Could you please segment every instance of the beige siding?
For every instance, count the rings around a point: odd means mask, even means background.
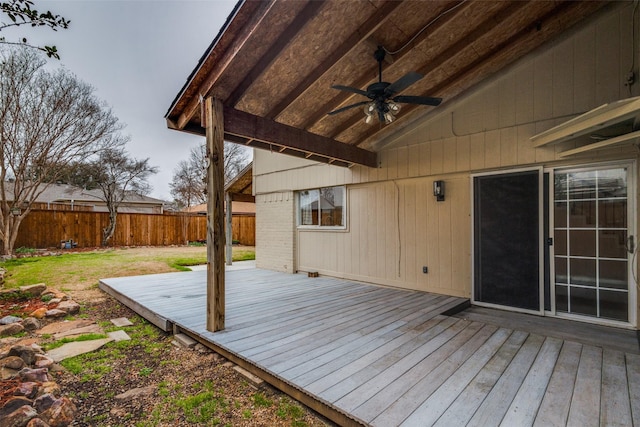
[[[256,196],[256,264],[258,268],[265,268],[290,273],[295,272],[295,240],[294,232],[295,226],[294,201],[293,192],[283,192]]]
[[[447,201],[437,203],[432,195],[432,178],[390,181],[353,186],[348,189],[349,207],[348,229],[344,231],[302,230],[298,231],[298,269],[302,271],[317,271],[324,274],[382,284],[468,297],[470,276],[470,187],[468,175],[447,177]],[[422,272],[422,266],[428,266],[428,274]]]
[[[631,25],[632,3],[625,3],[555,43],[523,59],[500,75],[457,100],[447,100],[417,125],[407,128],[398,127],[398,134],[379,151],[379,168],[355,167],[348,169],[313,163],[263,151],[255,152],[255,190],[257,195],[334,185],[348,185],[348,228],[343,231],[287,230],[287,235],[296,237],[298,261],[294,269],[319,271],[326,274],[383,284],[468,297],[471,289],[471,210],[470,177],[473,173],[541,165],[583,164],[615,159],[637,159],[637,150],[632,146],[611,149],[564,160],[557,153],[571,147],[572,143],[535,149],[529,138],[568,119],[605,103],[640,94],[639,84],[633,84],[631,94],[623,82],[632,60]],[[437,203],[432,195],[432,181],[442,178],[446,183],[446,201]],[[284,262],[272,256],[271,261],[260,260],[263,266],[277,269]],[[428,266],[428,274],[422,274],[422,266]],[[271,215],[271,220],[284,221],[280,217]],[[257,217],[261,217],[261,208],[259,203]],[[263,218],[261,223],[266,226],[269,220]],[[636,50],[636,64],[640,63]]]

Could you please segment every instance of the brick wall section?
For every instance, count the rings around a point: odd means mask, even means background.
[[[294,193],[289,191],[256,196],[256,267],[282,272],[295,273],[296,269],[295,262],[295,212]]]

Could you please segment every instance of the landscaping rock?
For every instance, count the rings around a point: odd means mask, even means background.
[[[54,360],[42,354],[36,354],[36,358],[35,365],[36,368],[48,368],[54,364]]]
[[[54,306],[60,303],[63,300],[60,298],[53,298],[49,300],[48,303],[49,306]]]
[[[28,293],[35,297],[37,297],[41,295],[47,288],[45,284],[44,283],[40,283],[38,284],[22,286],[19,288],[21,292]]]
[[[120,330],[116,330],[116,331],[109,332],[107,335],[111,338],[116,342],[122,341],[131,340],[131,337],[124,331]]]
[[[46,310],[48,309],[43,307],[36,310],[31,313],[30,314],[31,317],[38,319],[42,319],[45,317],[48,310]]]
[[[60,387],[57,383],[52,381],[47,381],[49,382],[44,382],[41,386],[41,390],[42,394],[49,394],[56,397],[60,397],[61,395],[61,391]]]
[[[48,424],[39,418],[32,418],[26,426],[27,427],[50,427],[49,424]]]
[[[38,392],[40,384],[35,382],[22,382],[15,391],[14,394],[16,396],[23,396],[29,399],[35,398]]]
[[[33,406],[37,411],[39,413],[43,412],[51,407],[56,400],[55,396],[47,393],[42,395],[33,401]]]
[[[29,346],[38,354],[44,354],[44,352],[41,346],[36,343],[33,343]]]
[[[76,302],[72,300],[66,300],[68,301],[63,301],[58,304],[57,309],[67,312],[69,314],[75,314],[79,313],[80,309],[80,305]]]
[[[59,362],[67,358],[94,351],[101,347],[105,344],[112,341],[112,338],[105,338],[96,340],[72,342],[64,344],[64,345],[48,352],[47,355],[56,362]]]
[[[0,367],[4,367],[15,370],[19,370],[25,367],[26,365],[25,361],[20,357],[18,356],[7,356],[7,357],[0,359]]]
[[[45,317],[50,318],[56,318],[65,317],[67,314],[67,312],[63,310],[59,309],[55,309],[47,310],[45,314]]]
[[[24,331],[24,327],[19,323],[10,323],[12,324],[4,325],[0,325],[0,337],[4,337],[8,336],[15,335],[23,331]]]
[[[95,333],[100,334],[104,333],[103,329],[97,324],[90,325],[79,328],[68,330],[61,332],[56,333],[53,335],[54,339],[58,340],[65,337],[71,337]]]
[[[25,404],[14,411],[10,413],[5,416],[0,416],[0,427],[20,427],[25,426],[34,418],[38,416],[38,414],[34,408]]]
[[[114,324],[116,327],[120,327],[133,326],[133,323],[128,319],[124,317],[120,317],[122,318],[111,319],[110,322]]]
[[[66,397],[62,397],[54,402],[50,407],[38,416],[51,427],[66,427],[74,420],[77,410],[76,406]]]
[[[36,332],[41,335],[48,334],[52,335],[61,333],[75,329],[83,328],[90,325],[95,325],[95,322],[91,320],[79,319],[80,320],[64,321],[52,323],[42,328]]]
[[[146,386],[148,387],[135,388],[128,391],[115,396],[115,400],[120,400],[129,401],[136,398],[140,397],[149,396],[155,392],[155,386]]]
[[[41,325],[40,321],[34,317],[28,317],[22,321],[22,325],[26,331],[34,331],[38,329],[40,329]]]
[[[22,318],[14,316],[6,316],[2,318],[0,318],[0,325],[7,325],[15,323],[22,321]]]
[[[22,381],[30,381],[44,383],[49,381],[48,372],[47,368],[39,368],[35,369],[27,368],[23,368],[18,374]]]
[[[23,345],[14,345],[9,351],[8,356],[18,356],[24,361],[26,365],[32,365],[35,363],[36,357],[35,359],[36,351],[32,347]]]
[[[0,420],[4,419],[8,415],[21,407],[25,406],[29,406],[33,403],[31,400],[25,397],[21,396],[17,396],[8,399],[5,403],[0,410]]]
[[[12,379],[17,377],[18,375],[19,370],[12,369],[4,367],[0,368],[0,380],[7,380]]]

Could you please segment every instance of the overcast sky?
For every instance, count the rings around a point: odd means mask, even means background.
[[[21,27],[19,35],[38,45],[56,45],[61,57],[59,63],[96,89],[96,95],[110,105],[118,118],[127,125],[125,133],[132,136],[126,150],[135,158],[150,158],[150,163],[159,168],[159,173],[150,180],[153,187],[152,196],[170,201],[169,184],[178,161],[188,158],[190,148],[204,142],[204,138],[167,129],[164,116],[179,91],[202,55],[218,33],[236,3],[228,0],[202,0],[198,1],[178,0],[78,0],[54,1],[34,0],[34,9],[61,15],[71,21],[69,29],[54,32],[50,29]],[[18,37],[18,33],[2,32],[9,42]]]

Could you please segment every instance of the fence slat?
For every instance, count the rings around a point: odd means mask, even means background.
[[[45,248],[59,247],[61,241],[70,239],[77,243],[79,247],[99,247],[102,239],[102,230],[108,225],[108,213],[66,209],[57,205],[55,209],[34,209],[23,219],[14,247]],[[111,242],[111,246],[155,246],[182,245],[190,241],[204,241],[206,237],[206,216],[185,213],[146,214],[136,213],[118,213],[116,231]],[[233,239],[244,245],[255,246],[255,215],[234,215],[232,219]]]

